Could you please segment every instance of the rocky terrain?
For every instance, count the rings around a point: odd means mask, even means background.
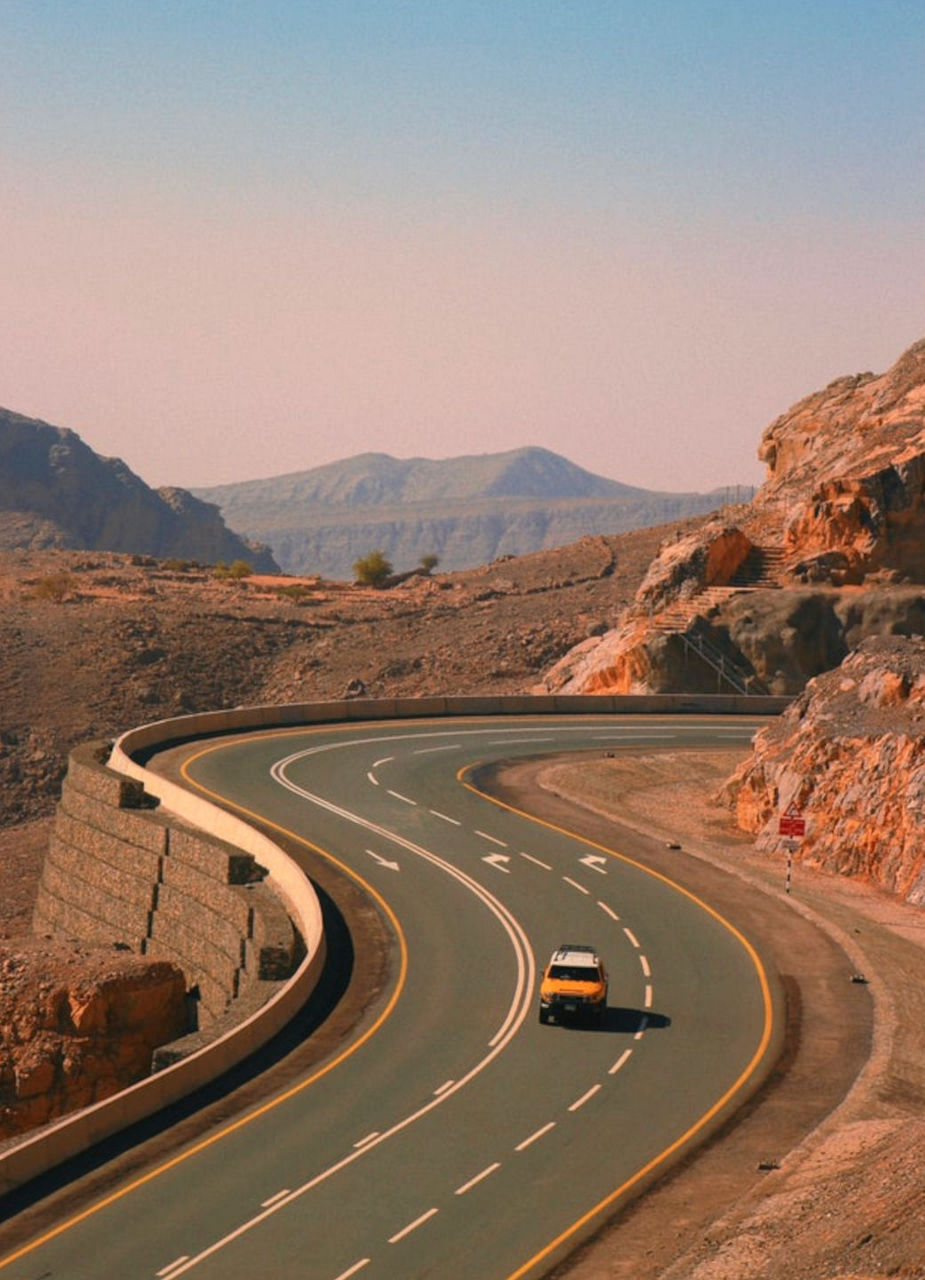
[[[270,545],[279,564],[290,574],[315,573],[331,579],[352,579],[354,562],[378,547],[399,571],[416,566],[424,556],[437,555],[444,570],[458,570],[486,564],[504,555],[519,556],[564,546],[590,534],[613,534],[715,510],[724,494],[660,493],[631,487],[588,472],[549,450],[532,447],[503,453],[441,459],[397,459],[385,454],[366,454],[309,470],[271,478],[195,490],[197,496],[218,505],[229,526]]]
[[[678,687],[798,693],[810,678],[838,664],[866,635],[923,634],[925,627],[925,343],[912,346],[887,373],[844,377],[799,403],[766,428],[758,454],[768,465],[768,479],[751,502],[705,523],[700,529],[667,539],[616,629],[583,643],[546,674],[541,687],[551,691],[663,691]]]
[[[153,1048],[187,1033],[186,985],[183,973],[171,963],[118,955],[112,950],[57,943],[52,939],[18,937],[0,948],[0,1143],[71,1111],[109,1097],[150,1073]]]
[[[110,737],[130,726],[171,715],[257,702],[285,702],[340,697],[355,679],[373,696],[521,692],[581,637],[609,628],[633,594],[665,530],[651,529],[609,538],[589,538],[567,547],[455,574],[415,575],[386,591],[339,583],[258,575],[238,580],[216,577],[212,569],[107,553],[0,551],[0,789],[3,826],[51,812],[71,746],[85,740]]]
[[[273,572],[277,566],[266,548],[246,541],[226,527],[217,509],[183,489],[168,487],[153,491],[120,460],[99,458],[75,433],[0,408],[0,548],[69,548],[110,550],[159,556],[196,559],[208,562],[245,560],[260,571]]]
[[[778,831],[779,814],[793,803],[803,815],[808,827],[794,849],[798,861],[871,883],[917,906],[925,906],[925,638],[866,639],[837,669],[815,679],[788,710],[759,734],[750,757],[731,778],[723,793],[743,829],[755,835],[757,849],[780,857],[787,840]]]

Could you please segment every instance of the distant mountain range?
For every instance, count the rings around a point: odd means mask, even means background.
[[[207,564],[244,559],[260,572],[279,571],[268,549],[251,544],[227,528],[217,508],[178,488],[151,489],[119,459],[99,457],[74,432],[0,408],[0,549],[49,548],[104,550],[194,560]]]
[[[436,555],[443,570],[470,568],[507,555],[520,555],[569,543],[589,534],[622,532],[712,511],[729,498],[727,489],[706,493],[665,493],[631,487],[590,473],[547,449],[527,447],[507,452],[436,460],[418,458],[403,461],[382,453],[368,453],[317,468],[266,479],[191,490],[197,497],[217,505],[229,526],[268,545],[284,571],[295,574],[317,573],[336,580],[353,578],[353,563],[373,550],[382,550],[397,571],[415,567],[423,556]]]

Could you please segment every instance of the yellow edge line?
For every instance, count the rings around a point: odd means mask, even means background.
[[[348,875],[376,900],[396,932],[400,951],[400,965],[397,983],[386,1007],[370,1028],[346,1050],[313,1074],[261,1106],[183,1152],[155,1168],[43,1234],[0,1261],[1,1270],[114,1203],[257,1119],[300,1093],[350,1057],[376,1033],[391,1014],[403,990],[407,973],[407,946],[405,936],[391,907],[375,888],[329,852],[296,833],[222,797],[191,778],[186,768],[212,752],[240,745],[240,738],[230,742],[223,742],[206,748],[185,760],[179,771],[189,784],[211,798],[220,800],[240,813],[293,840],[323,857]],[[268,733],[266,737],[287,736],[312,732],[304,728]]]
[[[755,967],[762,995],[764,1010],[764,1026],[759,1044],[748,1064],[734,1083],[698,1120],[661,1152],[649,1161],[509,1276],[505,1280],[520,1280],[564,1243],[678,1150],[708,1124],[746,1083],[756,1070],[769,1045],[773,1027],[773,1005],[766,971],[754,947],[740,930],[702,899],[670,878],[634,859],[549,821],[517,808],[481,790],[466,779],[466,775],[479,765],[467,765],[458,771],[457,780],[469,791],[508,811],[557,833],[579,841],[650,875],[685,896],[715,919],[739,941]]]

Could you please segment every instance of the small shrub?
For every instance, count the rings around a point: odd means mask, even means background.
[[[426,574],[430,574],[435,569],[439,563],[439,556],[433,553],[424,555],[420,558],[419,565],[420,569]]]
[[[229,565],[223,561],[217,561],[213,571],[214,575],[217,579],[238,581],[249,576],[253,573],[252,566],[247,562],[239,559],[234,561]]]
[[[33,594],[36,599],[50,601],[54,603],[61,603],[76,593],[77,585],[76,578],[72,574],[62,571],[38,579],[35,584]]]
[[[379,587],[393,574],[393,566],[381,550],[374,550],[354,563],[353,567],[357,582],[363,585]]]

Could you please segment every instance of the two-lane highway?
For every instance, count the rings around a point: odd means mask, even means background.
[[[497,804],[466,783],[474,766],[538,754],[747,740],[758,726],[742,719],[563,717],[355,724],[268,732],[196,745],[182,768],[189,785],[266,821],[306,844],[305,869],[324,856],[366,887],[394,934],[394,960],[386,990],[335,1057],[309,1077],[0,1263],[17,1280],[126,1276],[212,1280],[267,1275],[325,1280],[438,1277],[442,1280],[501,1280],[540,1275],[626,1194],[742,1099],[766,1068],[774,1014],[769,981],[752,943],[708,905],[639,863]],[[610,1009],[601,1028],[538,1024],[537,977],[551,950],[562,942],[594,943],[610,972]]]

